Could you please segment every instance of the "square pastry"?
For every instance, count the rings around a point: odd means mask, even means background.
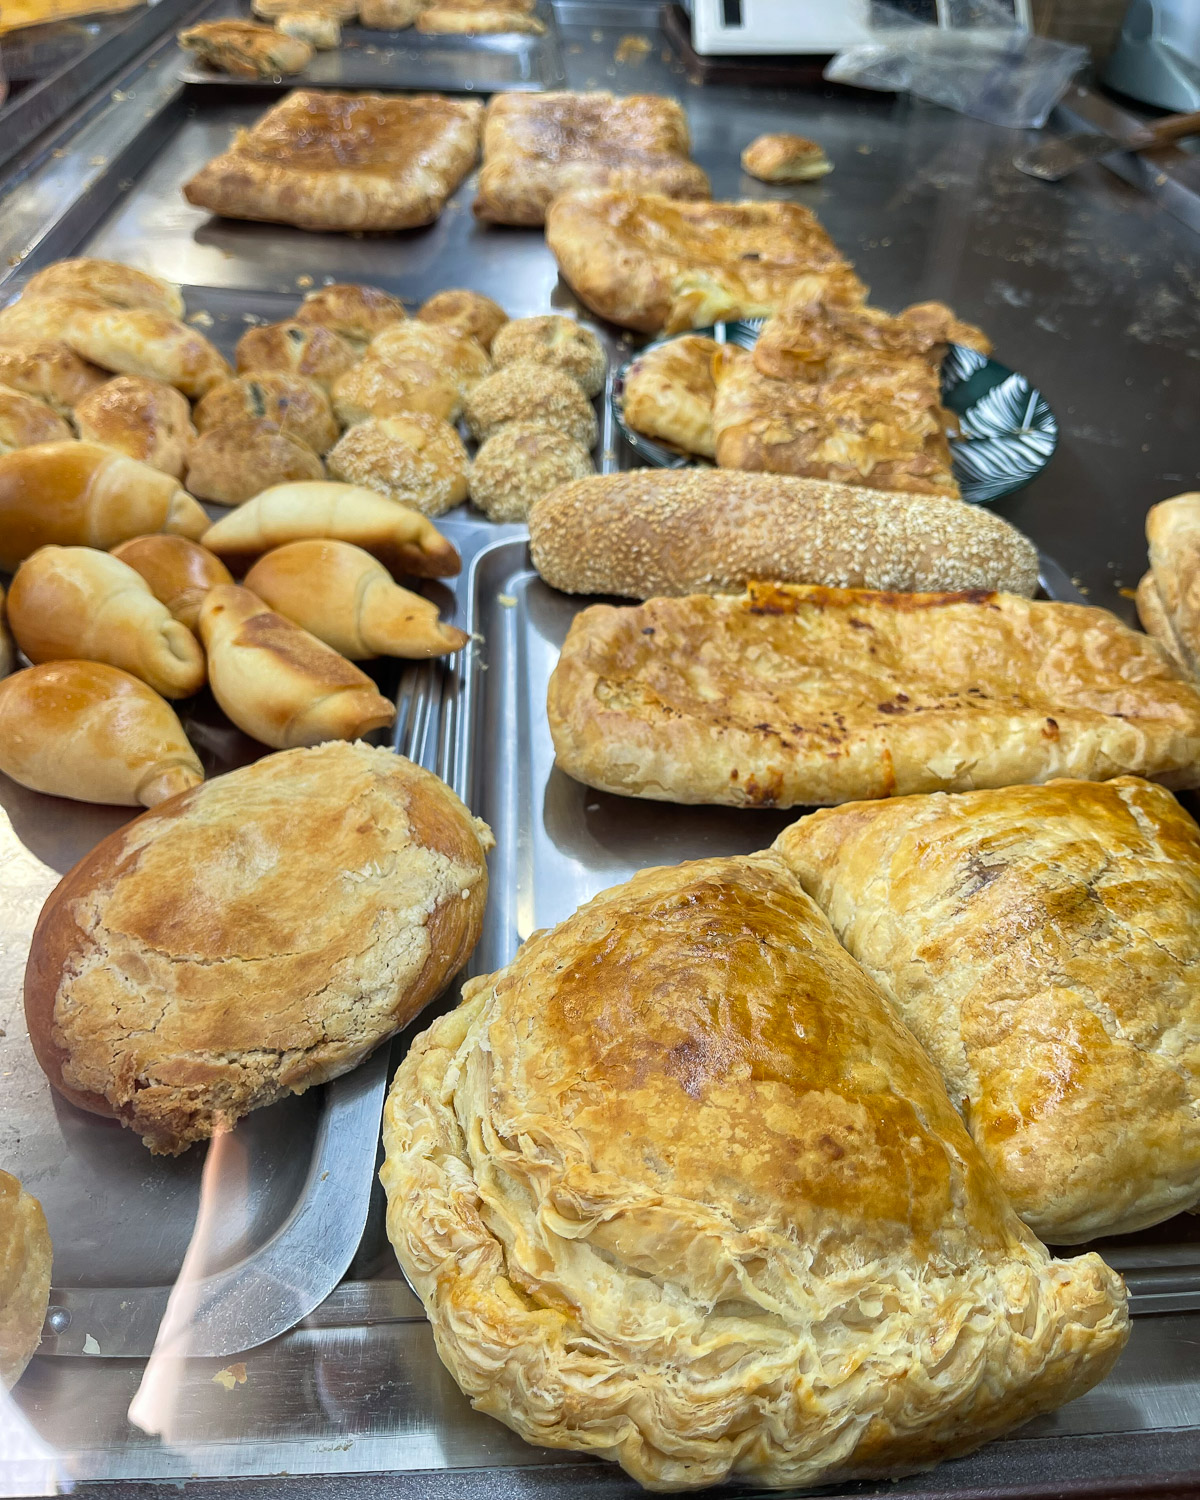
[[[403,97],[296,90],[271,109],[249,131],[239,131],[229,149],[203,167],[182,189],[189,203],[227,217],[283,223],[315,231],[383,231],[419,226],[436,221],[448,198],[474,164],[477,154],[482,104],[431,95]]]

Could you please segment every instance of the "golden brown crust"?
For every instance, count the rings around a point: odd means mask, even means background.
[[[440,1355],[474,1404],[536,1443],[614,1459],[651,1489],[692,1489],[733,1476],[785,1488],[896,1474],[969,1449],[1104,1378],[1129,1334],[1121,1280],[1094,1255],[1056,1263],[1019,1223],[955,1113],[930,1062],[874,984],[850,958],[776,853],[647,870],[595,899],[553,931],[535,934],[503,972],[471,982],[462,1005],[417,1039],[398,1071],[383,1118],[389,1234],[405,1273],[424,1301]]]
[[[627,371],[624,382],[623,411],[627,423],[637,432],[690,454],[715,459],[713,408],[717,392],[712,363],[721,345],[709,337],[686,335],[669,340],[638,355]]]
[[[688,158],[690,142],[685,112],[677,101],[648,93],[617,98],[611,94],[559,92],[539,94],[496,94],[489,105],[484,126],[484,161],[473,211],[480,217],[495,222],[523,225],[542,225],[552,199],[559,193],[591,188],[630,193],[661,193],[673,198],[708,199],[708,176]]]
[[[44,1214],[38,1200],[24,1191],[16,1178],[0,1169],[0,1391],[10,1389],[20,1377],[37,1348],[48,1306],[51,1278],[52,1247]]]
[[[214,427],[241,420],[262,419],[277,423],[283,432],[304,442],[321,456],[336,442],[339,431],[327,393],[315,380],[278,370],[261,370],[225,382],[213,388],[196,406],[194,416],[196,427],[202,433]]]
[[[162,278],[124,263],[101,259],[83,257],[58,261],[38,272],[25,284],[25,297],[62,296],[91,296],[117,308],[147,308],[178,318],[184,314],[184,302],[178,286]]]
[[[391,417],[369,420],[350,427],[329,454],[330,476],[367,487],[430,516],[440,515],[466,499],[469,463],[467,453],[454,427],[435,416],[412,412]]]
[[[269,26],[233,19],[199,23],[178,33],[179,45],[193,53],[207,67],[237,76],[268,78],[298,73],[305,68],[314,56],[314,48],[309,42],[280,32]]]
[[[589,451],[568,435],[538,422],[508,422],[483,441],[470,468],[469,485],[472,502],[497,522],[524,521],[534,501],[563,485],[595,473]]]
[[[367,359],[385,365],[394,365],[410,359],[425,359],[437,369],[453,378],[461,397],[465,398],[478,383],[492,372],[492,363],[487,353],[476,340],[447,325],[419,320],[412,320],[386,328],[373,339],[367,351]]]
[[[595,334],[572,319],[557,314],[512,320],[498,331],[493,342],[492,356],[497,369],[521,359],[529,360],[564,372],[576,380],[588,397],[595,397],[603,388],[607,365],[607,358],[602,344]]]
[[[821,805],[929,791],[981,789],[1067,776],[1100,780],[1123,773],[1143,774],[1174,788],[1200,786],[1200,692],[1179,678],[1156,646],[1104,610],[996,594],[903,594],[759,584],[742,596],[656,599],[636,608],[590,607],[576,617],[549,685],[548,713],[559,766],[577,779],[604,790],[668,801],[755,806]]]
[[[1141,1229],[1200,1202],[1200,1086],[1190,1068],[1180,1066],[1200,1028],[1200,998],[1193,977],[1200,962],[1200,830],[1167,791],[1124,776],[1098,785],[1080,781],[854,804],[806,817],[780,835],[776,847],[826,914],[843,944],[883,988],[938,1067],[977,1144],[1021,1217],[1042,1238],[1059,1245]]]
[[[82,398],[111,378],[108,373],[82,358],[63,340],[24,340],[0,343],[0,383],[44,401],[61,415],[68,416]]]
[[[23,296],[0,311],[0,342],[14,342],[63,338],[71,319],[80,312],[105,310],[109,305],[101,298],[82,293],[68,294],[59,295]]]
[[[458,101],[435,95],[409,96],[354,95],[315,91],[296,91],[277,104],[250,131],[240,131],[227,151],[210,162],[183,187],[186,199],[195,205],[229,217],[285,223],[312,230],[353,231],[403,229],[436,220],[450,194],[475,163],[482,106],[476,100]]]
[[[380,419],[420,412],[448,422],[456,421],[463,408],[459,382],[451,371],[423,356],[382,359],[369,354],[335,382],[332,393],[334,409],[340,422],[347,427],[375,418]]]
[[[527,360],[518,360],[501,369],[477,386],[468,397],[465,408],[466,425],[477,440],[482,441],[510,422],[536,422],[560,431],[590,451],[597,441],[598,425],[595,410],[576,381],[564,373]]]
[[[1186,493],[1152,506],[1145,520],[1151,568],[1156,588],[1180,655],[1193,676],[1200,675],[1200,493]]]
[[[69,441],[73,436],[70,426],[44,401],[0,383],[0,453],[48,442]]]
[[[319,456],[300,439],[283,431],[277,423],[263,419],[250,419],[210,427],[197,439],[190,456],[187,480],[188,490],[199,498],[229,505],[239,504],[277,484],[325,479],[325,468]]]
[[[508,320],[507,315],[497,303],[480,293],[465,289],[447,289],[434,295],[423,304],[416,315],[421,321],[444,325],[464,336],[472,337],[489,352],[495,336]]]
[[[481,35],[510,33],[545,34],[545,24],[538,18],[504,4],[465,7],[455,4],[432,4],[418,11],[415,23],[417,31],[429,34],[448,34]]]
[[[233,582],[229,571],[217,556],[198,543],[182,537],[159,534],[136,537],[111,549],[113,555],[139,573],[157,599],[166,606],[174,617],[190,629],[195,629],[200,605],[210,588]]]
[[[74,418],[80,437],[115,449],[181,480],[197,435],[192,423],[189,402],[179,390],[161,381],[139,376],[118,376],[89,394],[75,407]]]
[[[1136,593],[1136,603],[1139,619],[1146,633],[1157,641],[1180,671],[1190,677],[1191,673],[1184,648],[1177,636],[1160,594],[1152,571],[1147,571],[1140,580]]]
[[[308,323],[292,320],[250,328],[239,340],[235,350],[238,374],[282,373],[309,379],[329,392],[339,376],[354,367],[358,357],[356,350],[336,332],[315,322]]]
[[[35,1050],[52,1083],[72,1097],[98,1100],[156,1151],[175,1153],[251,1110],[337,1076],[404,1025],[461,968],[478,937],[486,894],[487,832],[438,778],[383,748],[330,744],[265,759],[175,798],[106,839],[67,876],[46,903],[34,935],[26,981],[26,1009]],[[176,872],[186,866],[192,899],[181,904]],[[240,848],[257,850],[257,858],[230,857]]]
[[[357,284],[331,284],[307,295],[294,315],[294,322],[319,324],[332,330],[360,352],[376,335],[395,323],[405,321],[408,315],[399,299],[376,287]]]
[[[822,147],[815,141],[789,133],[771,133],[758,136],[743,149],[740,159],[743,170],[762,181],[773,182],[794,182],[814,180],[831,172],[833,168]]]
[[[722,319],[765,317],[777,310],[798,276],[822,276],[831,287],[860,285],[815,216],[798,204],[780,202],[690,203],[656,194],[595,189],[562,193],[546,212],[546,239],[563,276],[587,307],[607,320],[642,332],[675,331],[708,325]]]
[[[164,313],[146,309],[114,308],[97,312],[80,312],[72,319],[63,338],[83,358],[114,373],[140,376],[160,380],[194,398],[200,396],[233,373],[222,355],[198,331]]]

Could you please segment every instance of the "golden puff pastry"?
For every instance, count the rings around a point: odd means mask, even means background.
[[[467,427],[478,441],[485,440],[509,422],[536,422],[561,432],[588,450],[594,447],[598,436],[598,426],[595,410],[577,382],[565,373],[522,358],[500,369],[473,390],[465,405]]]
[[[686,115],[678,101],[649,93],[617,97],[609,93],[554,92],[535,94],[503,93],[494,95],[488,107],[483,132],[484,157],[473,211],[481,218],[495,222],[535,226],[543,224],[550,201],[559,193],[588,188],[630,193],[658,193],[680,199],[708,199],[710,182],[702,169],[689,160],[690,139]]]
[[[25,285],[24,296],[29,298],[51,296],[90,296],[116,308],[146,308],[178,318],[184,314],[184,302],[178,286],[155,275],[120,262],[85,257],[58,261],[36,273]]]
[[[1018,1220],[954,1110],[930,1061],[775,852],[646,870],[526,943],[506,970],[468,982],[462,1004],[417,1038],[399,1069],[384,1112],[387,1229],[405,1274],[424,1302],[439,1354],[474,1405],[534,1443],[616,1460],[645,1487],[671,1492],[739,1478],[753,1486],[801,1487],[900,1474],[966,1451],[1087,1390],[1110,1370],[1129,1334],[1122,1281],[1096,1254],[1055,1262]]]
[[[282,373],[305,378],[329,391],[339,376],[353,368],[359,357],[355,349],[337,333],[317,322],[304,323],[294,320],[250,328],[238,341],[235,352],[238,374]]]
[[[467,35],[484,35],[514,33],[541,35],[545,33],[546,26],[539,18],[505,4],[462,6],[456,3],[436,3],[418,11],[415,22],[417,31],[428,34]]]
[[[410,359],[426,360],[436,368],[452,377],[456,383],[460,397],[464,398],[494,369],[487,353],[475,339],[443,324],[413,320],[393,324],[375,336],[368,347],[367,358],[387,365]]]
[[[194,408],[194,422],[200,433],[237,421],[262,419],[276,423],[283,432],[304,442],[321,456],[336,442],[339,431],[328,395],[315,380],[282,371],[261,370],[252,374],[242,375],[214,387]]]
[[[186,50],[195,54],[201,63],[214,70],[241,77],[270,78],[300,73],[314,57],[314,48],[309,42],[280,32],[272,27],[235,19],[224,19],[197,24],[178,33],[178,43]]]
[[[572,319],[557,315],[545,315],[510,321],[496,333],[492,348],[492,357],[498,369],[522,358],[560,370],[575,379],[588,397],[594,397],[603,389],[608,360],[602,344],[595,334]]]
[[[831,288],[853,288],[861,285],[815,216],[798,204],[779,202],[687,202],[653,193],[594,189],[561,193],[546,212],[546,240],[564,278],[589,310],[612,322],[641,332],[676,332],[729,319],[766,317],[778,309],[798,276],[822,277]]]
[[[114,378],[85,397],[75,408],[74,420],[81,439],[102,443],[178,479],[182,478],[197,435],[191,419],[191,409],[185,395],[169,384],[142,376],[128,375]]]
[[[168,315],[153,310],[113,308],[105,311],[79,313],[73,318],[63,338],[77,354],[106,370],[160,380],[193,398],[199,397],[233,373],[224,358],[200,332]]]
[[[105,310],[109,305],[101,298],[82,293],[57,295],[23,296],[0,311],[0,341],[7,343],[26,340],[61,339],[73,317],[80,312]]]
[[[430,516],[439,516],[467,498],[469,459],[459,435],[449,423],[428,414],[410,413],[365,421],[348,428],[328,456],[329,473],[334,478],[371,489]]]
[[[1125,773],[1145,775],[1177,789],[1200,785],[1200,691],[1180,679],[1155,645],[1104,610],[1000,594],[891,594],[852,589],[757,584],[740,597],[700,595],[653,599],[636,609],[596,605],[576,616],[551,679],[547,710],[558,763],[570,776],[603,790],[666,801],[754,806],[826,805],[919,792],[984,789],[1067,776],[1098,781]]]
[[[758,136],[743,149],[740,159],[743,170],[762,181],[773,182],[797,182],[814,180],[831,172],[833,168],[822,147],[812,140],[788,133],[772,133]]]
[[[396,230],[433,222],[476,159],[482,105],[476,100],[452,100],[436,95],[383,96],[297,90],[271,109],[250,131],[240,131],[227,151],[207,164],[182,189],[189,203],[227,217],[284,223],[316,231]]]
[[[248,419],[210,427],[198,438],[190,453],[187,481],[188,491],[200,499],[231,505],[240,504],[272,486],[290,482],[325,479],[325,467],[320,457],[300,439],[283,431],[277,423],[264,419]]]
[[[356,284],[331,284],[307,295],[294,315],[294,323],[317,324],[328,328],[345,340],[360,354],[375,336],[386,328],[407,318],[403,304],[396,298],[376,287]]]
[[[1152,506],[1146,518],[1146,531],[1153,582],[1177,652],[1192,675],[1200,675],[1200,493],[1186,493]]]
[[[564,485],[596,473],[589,451],[571,436],[541,423],[516,421],[505,423],[481,444],[469,469],[469,491],[472,502],[493,520],[500,522],[525,521],[535,501]]]
[[[0,1391],[9,1390],[21,1376],[38,1346],[50,1298],[52,1247],[45,1216],[38,1200],[24,1190],[16,1178],[0,1169]]]
[[[72,440],[73,435],[70,426],[47,402],[0,383],[0,453],[44,443]]]
[[[473,337],[485,350],[490,351],[495,336],[508,320],[507,315],[497,303],[480,293],[465,289],[447,289],[435,294],[422,305],[415,316],[422,321],[443,325],[464,336]]]
[[[144,580],[156,598],[168,608],[172,616],[190,629],[195,630],[200,606],[205,596],[213,587],[234,582],[229,571],[217,556],[198,543],[184,537],[156,534],[132,538],[111,549],[112,555],[136,571]]]
[[[67,343],[57,339],[39,339],[0,343],[0,383],[45,402],[59,415],[70,416],[78,401],[111,378],[106,372],[78,355]]]
[[[884,990],[939,1069],[974,1138],[1020,1217],[1043,1239],[1062,1245],[1137,1230],[1200,1203],[1200,994],[1194,978],[1200,963],[1200,831],[1167,790],[1136,778],[1122,777],[1101,784],[1057,779],[1046,785],[857,803],[813,814],[783,832],[775,846],[830,920],[844,946]]]
[[[331,393],[334,409],[340,422],[347,427],[375,418],[380,419],[420,412],[450,422],[456,421],[462,410],[460,383],[453,373],[427,356],[398,357],[387,361],[368,354],[360,363],[337,379]]]
[[[637,355],[625,375],[622,402],[624,419],[635,431],[687,453],[713,460],[716,456],[713,414],[716,392],[713,360],[722,346],[708,336],[684,335],[664,342]]]

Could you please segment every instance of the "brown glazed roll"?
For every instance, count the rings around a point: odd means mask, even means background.
[[[508,320],[507,315],[497,303],[480,293],[465,289],[447,289],[435,294],[422,305],[415,316],[422,321],[444,325],[464,336],[473,337],[485,350],[490,351],[495,336]]]
[[[293,321],[302,324],[318,324],[329,329],[344,339],[359,353],[383,329],[407,318],[407,312],[399,300],[381,289],[369,285],[347,284],[332,284],[307,294],[294,315]]]
[[[28,298],[48,296],[90,296],[117,308],[147,308],[179,318],[184,314],[184,302],[178,286],[160,277],[120,262],[95,258],[81,257],[56,262],[35,274],[27,283],[23,295]]]
[[[36,397],[0,384],[0,453],[48,442],[71,441],[74,436],[68,423],[46,402]]]
[[[239,376],[214,388],[197,404],[194,414],[195,425],[202,434],[215,427],[242,420],[263,419],[277,423],[281,431],[304,442],[321,456],[337,441],[339,430],[328,396],[322,387],[308,378],[277,371],[263,371],[256,374]]]
[[[112,309],[77,313],[63,336],[66,342],[84,358],[115,373],[141,376],[162,381],[197,399],[232,373],[226,360],[206,338],[195,329],[173,317],[150,309]]]
[[[23,1190],[16,1178],[0,1169],[0,1391],[11,1388],[23,1372],[37,1347],[48,1306],[51,1278],[52,1247],[44,1214],[38,1200]]]
[[[286,321],[249,329],[239,340],[235,352],[238,374],[277,372],[301,376],[314,381],[328,391],[338,376],[352,368],[358,357],[356,350],[335,332],[321,324]]]
[[[61,416],[69,417],[73,409],[88,393],[104,384],[109,377],[104,370],[83,359],[66,343],[58,339],[36,339],[10,343],[0,343],[0,383],[45,402]]]
[[[217,556],[198,543],[182,537],[160,534],[134,538],[112,549],[112,554],[139,573],[157,599],[166,606],[175,619],[192,630],[196,630],[200,605],[211,588],[234,582],[230,572]]]
[[[250,419],[208,428],[196,441],[190,455],[187,479],[188,490],[199,498],[230,506],[242,503],[270,487],[285,483],[324,479],[326,469],[317,454],[300,439],[282,431],[277,423],[264,419]]]
[[[187,398],[178,390],[164,382],[140,376],[118,376],[89,394],[75,407],[74,418],[80,437],[113,448],[178,480],[182,479],[196,435]]]

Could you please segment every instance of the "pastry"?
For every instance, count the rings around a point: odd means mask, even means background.
[[[1149,545],[1149,558],[1156,588],[1180,655],[1193,675],[1200,674],[1200,493],[1186,493],[1152,506],[1146,518],[1146,533]]]
[[[48,442],[69,441],[73,436],[70,426],[44,401],[4,385],[0,385],[0,453]]]
[[[546,240],[566,281],[591,311],[614,323],[643,332],[675,332],[730,319],[766,317],[775,311],[798,276],[822,276],[831,287],[860,286],[852,271],[814,215],[797,203],[748,201],[739,203],[684,202],[657,194],[601,190],[561,193],[546,214]]]
[[[437,370],[450,374],[455,381],[460,395],[464,399],[478,383],[492,373],[493,366],[488,354],[476,340],[445,325],[419,320],[410,320],[387,327],[373,339],[367,351],[367,359],[385,364],[393,364],[410,359],[427,359]]]
[[[208,657],[210,686],[219,706],[235,725],[253,738],[278,750],[313,745],[332,739],[353,740],[395,721],[395,705],[379,693],[371,679],[318,639],[270,608],[246,588],[225,584],[209,591],[200,607],[198,626]]]
[[[536,16],[498,4],[489,6],[465,7],[450,3],[436,3],[418,11],[415,24],[418,32],[429,34],[447,34],[484,35],[510,33],[542,35],[546,30],[545,24]],[[370,5],[379,0],[365,0]]]
[[[37,1348],[48,1307],[51,1279],[52,1246],[44,1214],[39,1201],[23,1189],[18,1179],[0,1169],[0,1391],[9,1390],[20,1377]]]
[[[198,498],[232,505],[246,501],[266,488],[287,482],[325,479],[325,467],[316,453],[298,438],[282,431],[277,423],[264,419],[246,419],[208,428],[192,446],[186,486]]]
[[[36,296],[23,296],[0,311],[0,341],[8,343],[29,340],[61,339],[73,317],[79,312],[105,310],[109,305],[102,299],[82,293]]]
[[[418,413],[406,413],[392,417],[372,419],[350,427],[328,455],[330,477],[369,488],[431,516],[438,516],[467,498],[469,460],[456,430],[440,418]]]
[[[934,1068],[874,982],[852,961],[777,853],[645,870],[529,940],[504,971],[468,982],[462,1003],[416,1039],[400,1066],[383,1113],[388,1236],[432,1323],[437,1351],[473,1404],[534,1443],[614,1459],[649,1489],[682,1491],[738,1477],[751,1487],[805,1488],[903,1473],[964,1452],[1073,1397],[1105,1377],[1129,1335],[1123,1284],[1095,1253],[1058,1262],[1020,1224],[949,1101]]]
[[[75,407],[74,418],[80,437],[115,449],[181,480],[196,436],[187,399],[179,390],[161,381],[129,374],[114,378],[90,393]]]
[[[505,312],[496,302],[480,293],[463,289],[449,289],[435,294],[423,304],[416,315],[419,320],[445,326],[463,336],[472,337],[489,353],[495,336],[508,320]]]
[[[352,22],[357,18],[358,8],[357,0],[303,0],[303,9],[340,22]],[[252,0],[251,8],[254,15],[272,21],[297,11],[300,7],[299,0]]]
[[[430,361],[428,357],[401,357],[386,361],[369,355],[336,381],[331,395],[338,420],[346,427],[372,419],[420,413],[448,422],[456,421],[463,408],[459,382],[452,372]]]
[[[352,661],[384,656],[423,658],[446,655],[464,648],[470,638],[465,632],[440,621],[436,604],[395,584],[382,564],[357,546],[334,540],[313,539],[289,543],[262,556],[246,575],[245,586],[265,603]]]
[[[0,383],[45,402],[60,415],[69,416],[78,401],[111,378],[102,370],[82,358],[62,340],[25,340],[12,343],[0,342]]]
[[[219,585],[234,582],[229,571],[217,556],[198,543],[179,536],[156,534],[132,538],[112,549],[112,555],[133,569],[141,576],[156,598],[167,607],[173,617],[191,630],[196,630],[200,605],[208,591]]]
[[[775,379],[760,373],[750,352],[726,344],[712,362],[717,389],[712,416],[719,467],[811,477],[887,490],[959,496],[952,470],[948,436],[955,420],[942,408],[937,372],[922,360],[878,360],[844,374],[832,374],[820,383]]]
[[[658,344],[638,355],[625,375],[622,399],[623,414],[627,424],[637,432],[690,454],[715,460],[713,413],[716,389],[712,360],[722,345],[707,336],[685,335]]]
[[[265,491],[226,516],[202,535],[203,544],[236,570],[243,570],[264,552],[298,539],[329,538],[353,543],[380,559],[393,574],[421,577],[452,577],[462,569],[458,552],[426,517],[364,488],[331,482],[281,485]]]
[[[572,319],[555,314],[510,321],[496,333],[492,348],[492,357],[497,370],[521,358],[561,370],[576,380],[588,397],[595,397],[603,388],[607,362],[603,346],[595,334]]]
[[[558,764],[568,775],[603,790],[667,801],[754,806],[822,805],[920,792],[985,789],[1063,776],[1100,780],[1126,773],[1145,775],[1177,789],[1200,785],[1200,691],[1180,680],[1155,646],[1105,610],[999,594],[898,594],[757,583],[742,597],[696,595],[623,608],[597,604],[576,616],[551,679],[547,707]]]
[[[703,170],[688,159],[690,139],[686,115],[679,101],[647,93],[618,98],[609,93],[552,92],[536,94],[504,93],[494,95],[488,107],[483,132],[484,160],[473,210],[481,219],[510,224],[541,226],[552,198],[564,191],[591,188],[627,193],[658,192],[673,198],[708,199],[709,181]],[[417,24],[423,30],[428,13]]]
[[[304,69],[314,56],[314,48],[309,42],[281,32],[269,26],[235,19],[224,19],[201,23],[179,32],[177,38],[181,47],[195,54],[201,63],[214,70],[238,76],[269,78],[298,73]]]
[[[315,321],[306,323],[296,320],[250,328],[237,342],[235,357],[239,375],[274,372],[303,377],[314,382],[328,392],[340,375],[354,367],[358,357],[351,345],[337,333]]]
[[[743,170],[762,181],[771,182],[796,182],[814,180],[832,171],[832,166],[820,144],[794,134],[776,133],[759,135],[742,151],[740,160]]]
[[[303,229],[326,231],[396,230],[433,222],[476,159],[481,106],[476,100],[452,100],[435,95],[381,96],[298,90],[273,107],[252,129],[238,133],[229,149],[202,168],[184,187],[185,198],[194,205],[230,217],[290,224]]]
[[[49,897],[35,930],[25,981],[26,1013],[34,1049],[52,1084],[77,1106],[113,1117],[140,1134],[153,1152],[176,1154],[251,1111],[348,1072],[437,995],[467,959],[479,935],[487,887],[485,859],[491,834],[437,777],[386,749],[333,743],[265,759],[212,780],[118,830],[76,865]]]
[[[50,442],[0,455],[0,569],[11,570],[38,548],[47,544],[82,545],[105,549],[131,537],[158,530],[198,539],[210,524],[204,510],[174,480],[155,469],[93,442]]]
[[[368,29],[391,30],[402,30],[412,25],[428,0],[359,0],[358,12],[360,24]]]
[[[15,649],[7,623],[4,588],[0,584],[0,680],[13,671],[16,659]]]
[[[1160,594],[1152,571],[1147,571],[1139,582],[1136,592],[1136,602],[1139,619],[1146,633],[1158,642],[1178,669],[1187,676],[1192,675],[1188,663],[1186,651],[1177,635]]]
[[[1019,1216],[1043,1239],[1062,1245],[1138,1230],[1200,1203],[1200,1074],[1192,1061],[1200,1034],[1200,995],[1194,977],[1200,964],[1200,831],[1167,790],[1134,777],[1095,784],[1070,780],[960,794],[900,798],[818,812],[785,830],[775,846],[831,922],[842,944],[884,990],[943,1076],[948,1092]]]
[[[203,769],[171,706],[140,679],[102,662],[66,659],[28,668],[0,681],[0,771],[31,790],[80,801],[125,806],[153,806],[204,781]]]
[[[472,392],[465,405],[465,416],[469,431],[481,442],[509,422],[536,422],[553,428],[590,450],[597,442],[598,428],[595,410],[576,381],[566,374],[527,360],[517,360],[480,383]]]
[[[38,272],[24,285],[25,298],[49,296],[92,296],[116,308],[146,308],[177,318],[184,316],[184,303],[179,287],[155,275],[120,262],[86,257],[58,261]]]
[[[275,29],[285,36],[299,39],[317,50],[336,50],[342,43],[342,32],[340,22],[336,16],[309,9],[299,9],[278,15],[274,23]]]
[[[201,333],[169,315],[145,309],[115,309],[77,314],[71,321],[63,338],[76,353],[102,368],[118,373],[157,379],[182,391],[187,397],[199,397],[232,373],[225,359]]]
[[[570,483],[534,505],[529,517],[532,563],[551,586],[572,593],[615,595],[636,598],[697,593],[736,593],[758,580],[909,592],[978,589],[1033,595],[1038,583],[1038,551],[1024,535],[989,510],[938,497],[875,491],[814,480],[707,470],[660,471],[640,469]]]
[[[294,315],[294,322],[304,324],[318,324],[332,330],[360,354],[375,336],[391,325],[406,320],[407,315],[401,301],[382,290],[368,285],[346,284],[331,284],[307,295]]]
[[[565,484],[595,473],[590,453],[579,442],[561,432],[535,422],[509,422],[497,429],[479,448],[469,474],[469,493],[474,504],[496,522],[525,521],[535,500]]]
[[[107,663],[140,678],[166,698],[190,697],[204,685],[205,677],[204,655],[192,631],[177,621],[137,571],[111,554],[93,548],[45,546],[20,565],[10,586],[7,608],[12,633],[24,654],[34,664],[57,660],[93,660]]]
[[[308,378],[279,371],[263,371],[226,381],[213,388],[194,408],[194,422],[201,434],[212,428],[247,419],[263,419],[276,423],[283,432],[304,442],[317,453],[323,455],[337,439],[339,430],[328,395],[320,385]]]

